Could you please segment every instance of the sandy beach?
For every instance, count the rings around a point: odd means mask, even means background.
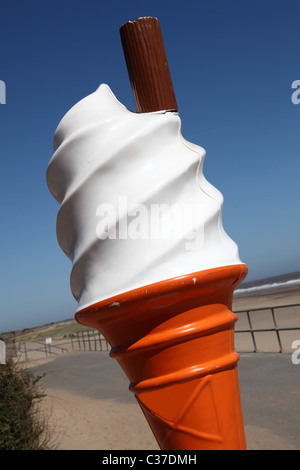
[[[66,354],[32,367],[36,372],[46,374],[41,381],[47,394],[43,409],[49,420],[53,437],[53,442],[58,450],[158,450],[158,446],[143,415],[133,395],[128,389],[128,380],[116,361],[109,357],[108,352],[77,352]],[[240,353],[239,376],[246,436],[248,449],[274,450],[300,449],[299,416],[300,380],[299,365],[293,365],[290,354]],[[299,288],[271,295],[243,296],[234,300],[233,310],[238,310],[300,303]],[[300,338],[300,330],[296,334]]]

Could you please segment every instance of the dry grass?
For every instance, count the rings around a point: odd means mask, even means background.
[[[29,328],[18,331],[8,332],[0,334],[1,337],[5,340],[14,338],[16,342],[17,341],[25,341],[42,340],[50,336],[60,336],[63,338],[64,336],[71,335],[79,331],[87,331],[91,329],[81,325],[73,320],[69,321],[65,321],[47,324],[45,325],[32,328]]]

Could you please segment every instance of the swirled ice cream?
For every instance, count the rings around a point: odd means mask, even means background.
[[[138,114],[130,111],[117,100],[107,85],[102,84],[96,91],[79,102],[63,117],[56,130],[54,138],[54,154],[48,166],[47,181],[50,191],[60,205],[57,220],[57,236],[60,247],[72,261],[71,290],[78,303],[78,310],[97,302],[134,289],[171,278],[212,268],[237,264],[241,264],[236,244],[226,234],[222,225],[223,196],[205,178],[202,171],[205,154],[203,148],[188,142],[181,136],[181,122],[178,113],[165,111]]]

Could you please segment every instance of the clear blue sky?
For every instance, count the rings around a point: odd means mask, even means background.
[[[156,16],[160,22],[182,123],[182,133],[186,139],[204,147],[207,153],[204,169],[205,177],[224,194],[223,226],[238,245],[241,259],[249,266],[248,280],[300,270],[299,238],[300,230],[299,206],[300,148],[300,106],[292,103],[292,82],[300,79],[299,55],[300,51],[300,1],[192,0],[131,0],[72,0],[1,0],[0,55],[0,79],[6,83],[6,105],[0,105],[1,205],[1,300],[0,331],[23,328],[73,317],[77,305],[71,294],[69,283],[71,264],[57,244],[55,228],[58,205],[49,192],[46,183],[46,169],[52,154],[53,133],[60,120],[70,107],[97,88],[102,83],[107,83],[120,101],[134,111],[134,105],[119,34],[120,25],[142,16]]]

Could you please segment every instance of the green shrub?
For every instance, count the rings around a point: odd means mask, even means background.
[[[32,372],[27,369],[22,369],[9,360],[6,364],[0,365],[0,450],[49,450],[50,435],[48,430],[46,417],[43,416],[40,409],[41,402],[45,396],[44,392],[38,382],[42,376],[35,376]]]

